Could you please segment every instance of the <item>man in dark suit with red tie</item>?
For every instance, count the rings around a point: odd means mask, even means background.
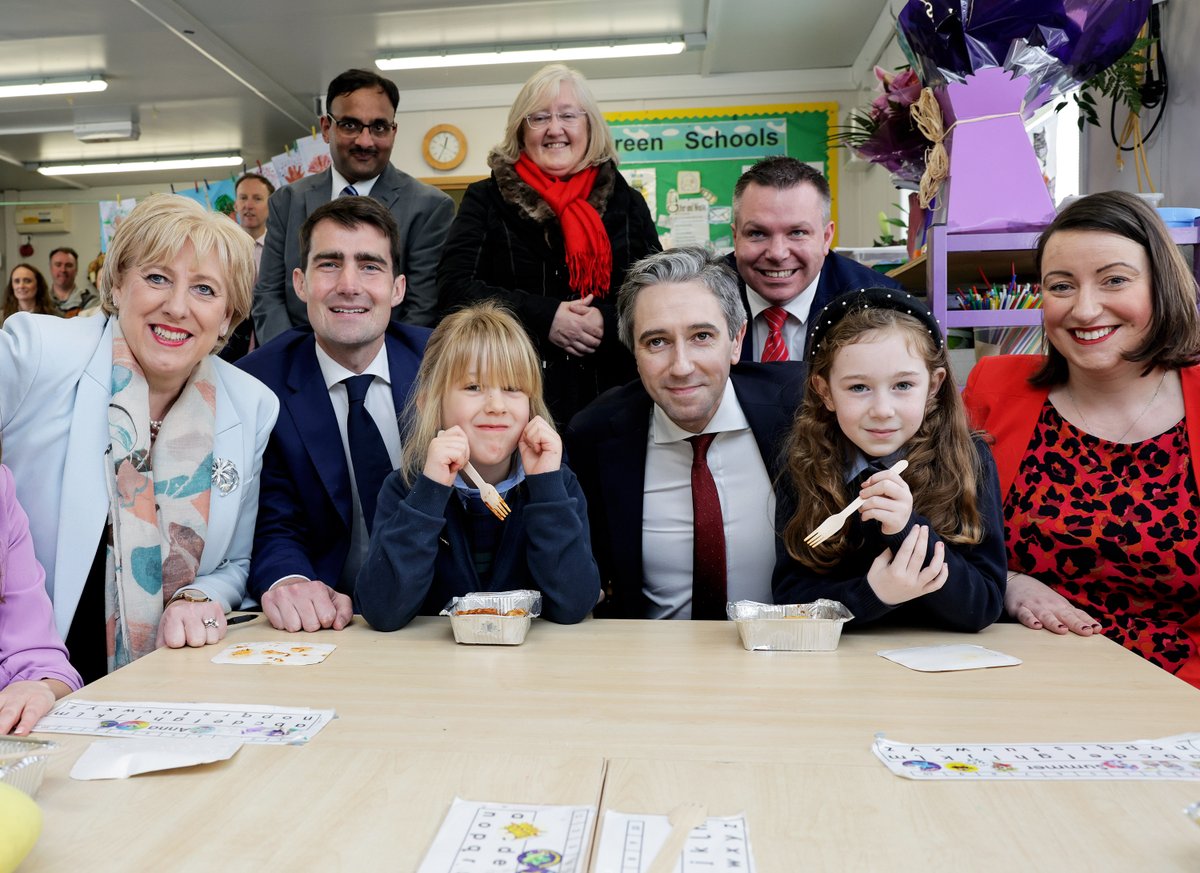
[[[306,306],[309,326],[294,328],[237,363],[266,384],[280,397],[280,413],[264,455],[259,509],[248,587],[275,628],[291,631],[344,627],[351,619],[353,582],[365,557],[379,488],[400,459],[399,416],[416,376],[430,330],[391,322],[391,311],[405,296],[405,278],[399,271],[400,234],[390,210],[370,197],[348,196],[327,202],[308,217],[300,231],[301,264],[291,275],[295,293]]]
[[[737,364],[747,324],[734,273],[701,248],[683,248],[651,255],[631,267],[617,301],[619,336],[635,355],[640,380],[607,392],[575,416],[563,436],[570,462],[587,496],[592,542],[609,602],[596,613],[619,617],[724,619],[726,600],[751,599],[770,603],[774,557],[774,497],[772,482],[779,468],[779,449],[791,423],[805,372],[803,364]]]
[[[744,173],[735,185],[733,199],[734,251],[725,257],[726,262],[740,277],[741,300],[749,322],[740,360],[770,362],[803,360],[804,345],[809,325],[809,314],[819,312],[829,301],[847,292],[870,287],[902,287],[894,280],[830,250],[835,227],[831,217],[831,194],[828,182],[819,170],[792,157],[764,158]]]

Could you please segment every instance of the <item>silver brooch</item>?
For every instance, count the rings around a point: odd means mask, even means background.
[[[212,466],[211,481],[220,491],[223,495],[227,495],[238,487],[239,481],[239,473],[233,462],[223,458],[214,458]]]

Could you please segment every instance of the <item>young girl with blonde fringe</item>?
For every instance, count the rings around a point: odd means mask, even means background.
[[[600,595],[599,573],[591,552],[585,499],[573,473],[562,462],[562,443],[543,400],[540,362],[523,328],[509,312],[490,301],[453,312],[441,322],[429,339],[411,397],[405,408],[401,467],[386,479],[378,499],[376,519],[367,557],[355,584],[355,607],[376,630],[397,630],[418,614],[437,614],[452,597],[472,592],[534,588],[542,593],[542,617],[561,623],[578,623],[593,609]],[[501,521],[484,505],[479,492],[459,476],[469,462],[500,494],[512,512]]]
[[[925,306],[907,294],[891,289],[868,289],[837,297],[816,318],[808,346],[809,372],[805,395],[786,445],[786,465],[778,508],[781,533],[774,587],[776,603],[800,603],[826,598],[843,602],[855,617],[852,626],[884,620],[929,625],[967,632],[979,631],[999,618],[1003,607],[1006,556],[995,463],[982,439],[970,431],[959,394],[951,379],[941,331]],[[841,510],[859,496],[864,502],[837,534],[813,547],[805,539],[829,516]],[[902,473],[892,469],[901,459],[908,462]]]

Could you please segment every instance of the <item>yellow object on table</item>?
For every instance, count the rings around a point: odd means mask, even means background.
[[[38,806],[26,793],[17,788],[0,782],[0,873],[13,873],[33,848],[41,831],[42,815]]]

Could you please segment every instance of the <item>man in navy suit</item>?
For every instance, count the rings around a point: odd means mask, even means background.
[[[376,499],[383,479],[400,461],[399,415],[416,376],[430,330],[391,322],[391,310],[405,298],[405,277],[399,272],[400,233],[390,211],[372,198],[347,195],[317,208],[303,224],[299,236],[303,268],[294,270],[292,279],[296,296],[305,303],[310,327],[294,328],[240,361],[238,365],[268,385],[280,398],[280,414],[264,454],[260,500],[248,587],[275,628],[291,631],[344,627],[352,618],[352,583],[365,557]]]
[[[299,229],[313,209],[342,195],[367,195],[388,207],[401,230],[402,244],[396,268],[407,277],[407,295],[394,316],[405,323],[428,326],[435,321],[437,304],[436,271],[442,246],[454,214],[453,200],[447,195],[401,171],[389,163],[398,125],[394,120],[400,94],[395,83],[369,70],[349,70],[336,77],[328,86],[324,116],[319,119],[323,136],[330,146],[331,168],[278,189],[270,198],[268,228],[254,294],[253,319],[257,340],[262,345],[294,326],[307,323],[306,307],[289,292],[293,270],[303,266],[299,253]]]
[[[844,293],[866,287],[901,287],[896,281],[829,250],[835,229],[831,216],[831,192],[826,178],[810,165],[790,157],[771,157],[759,161],[741,176],[735,186],[733,200],[734,251],[726,257],[726,263],[739,274],[742,302],[751,324],[741,351],[741,361],[802,361],[810,313],[817,313],[831,300]]]
[[[779,470],[780,447],[792,420],[806,368],[801,364],[738,364],[747,323],[735,276],[722,261],[695,247],[653,254],[631,267],[617,300],[619,336],[634,354],[641,380],[608,391],[574,417],[563,436],[571,464],[587,497],[593,549],[604,581],[610,617],[723,619],[726,600],[751,599],[770,603],[774,553],[774,475]]]

